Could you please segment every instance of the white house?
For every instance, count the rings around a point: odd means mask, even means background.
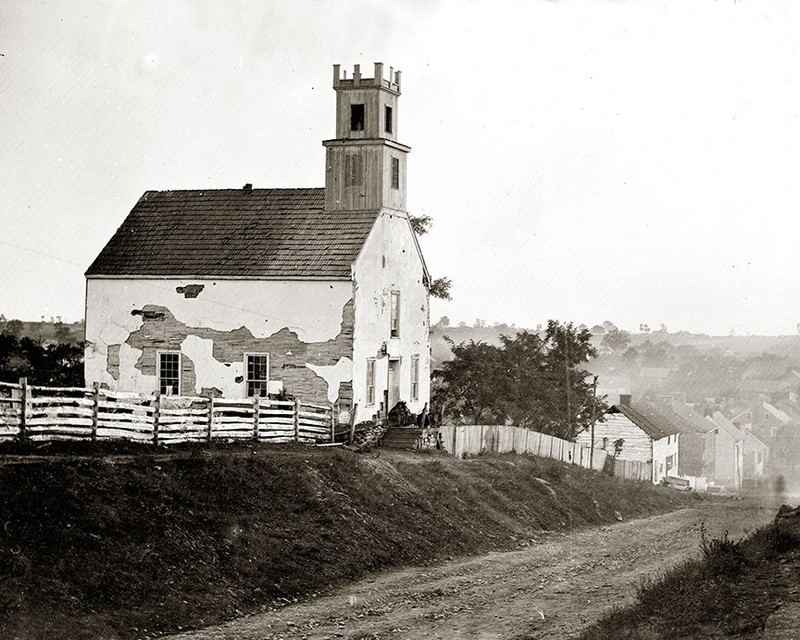
[[[323,143],[326,148],[326,187],[282,190],[256,188],[146,192],[86,272],[86,380],[113,390],[184,395],[211,394],[236,398],[285,392],[305,400],[357,406],[356,420],[364,420],[404,399],[415,413],[429,401],[429,276],[406,210],[406,163],[409,147],[397,142],[400,72],[392,70],[385,79],[382,64],[376,64],[373,78],[363,78],[357,65],[351,79],[335,65],[333,84],[336,94],[336,138]]]
[[[605,451],[617,459],[648,463],[652,465],[652,480],[655,485],[668,475],[673,476],[677,475],[679,460],[679,429],[669,422],[663,419],[660,413],[652,412],[650,404],[641,402],[633,404],[629,395],[622,394],[620,398],[620,403],[609,408],[604,415],[604,421],[596,423],[594,431],[594,447]],[[587,429],[576,435],[576,442],[587,447],[591,447],[591,430]]]
[[[739,491],[742,487],[742,482],[744,478],[745,456],[745,434],[720,412],[715,410],[714,415],[706,418],[716,427],[715,438],[715,459],[713,479],[715,485],[734,491]]]

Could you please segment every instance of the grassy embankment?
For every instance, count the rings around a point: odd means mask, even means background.
[[[460,462],[445,456],[390,452],[363,456],[340,450],[274,446],[230,451],[187,450],[168,456],[88,457],[55,458],[0,467],[0,638],[139,638],[207,624],[313,595],[380,569],[430,563],[444,558],[519,547],[544,530],[563,530],[615,521],[615,510],[628,518],[671,510],[698,498],[646,484],[627,482],[548,460],[518,456],[488,456]]]
[[[708,539],[703,535],[701,543],[702,554],[699,559],[688,561],[663,575],[640,585],[637,602],[629,607],[613,611],[581,635],[581,640],[646,640],[684,638],[760,638],[768,617],[785,601],[796,599],[800,582],[800,516],[790,520],[781,520],[760,529],[744,540],[734,542],[727,537]]]

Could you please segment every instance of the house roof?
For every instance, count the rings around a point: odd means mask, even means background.
[[[745,440],[748,440],[753,447],[757,449],[769,449],[768,445],[767,445],[754,434],[746,429],[741,429]]]
[[[637,402],[635,406],[620,404],[610,407],[608,413],[621,413],[654,440],[658,440],[665,437],[679,433],[681,431],[671,422],[652,404],[643,402]]]
[[[707,433],[714,430],[713,423],[708,420],[698,412],[690,406],[683,402],[674,400],[669,407],[684,423],[688,423],[689,427],[681,430],[685,432],[693,432]],[[682,426],[679,422],[679,427]]]
[[[710,423],[727,432],[732,437],[737,440],[742,440],[745,436],[745,431],[737,427],[726,417],[720,411],[715,411],[713,416],[708,416],[707,419]]]
[[[301,189],[248,189],[149,191],[145,193],[86,272],[86,276],[157,276],[198,277],[204,276],[279,279],[351,279],[351,268],[378,216],[379,211],[346,211],[328,212],[324,210],[325,192],[323,188]]]

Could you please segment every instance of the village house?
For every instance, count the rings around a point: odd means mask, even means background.
[[[609,408],[602,421],[595,425],[595,448],[603,449],[611,456],[619,460],[634,460],[652,464],[652,481],[657,484],[666,478],[693,490],[705,491],[713,471],[714,453],[714,426],[682,401],[666,398],[654,401],[640,399],[634,402],[630,395],[624,394],[620,396],[620,403]],[[587,428],[575,437],[578,443],[587,447],[591,446],[591,432]]]
[[[792,417],[786,412],[763,399],[760,399],[751,403],[743,410],[739,412],[731,418],[731,422],[737,427],[754,433],[759,439],[768,440],[777,436],[781,428],[792,423]]]
[[[633,403],[630,395],[624,394],[620,396],[620,402],[607,410],[602,421],[596,422],[594,430],[594,448],[606,451],[608,455],[617,459],[644,463],[651,465],[652,482],[657,484],[668,475],[676,475],[679,459],[678,436],[680,432],[674,425],[664,419],[660,413],[655,412],[650,404],[641,402]],[[582,446],[591,448],[592,444],[591,428],[587,428],[576,435],[576,442]]]
[[[681,462],[677,476],[689,481],[692,488],[704,491],[714,476],[714,470],[716,450],[716,436],[715,427],[704,417],[681,399],[666,397],[658,404],[662,411],[666,411],[667,419],[675,423],[681,432],[680,439]]]
[[[715,486],[734,491],[740,491],[744,479],[745,459],[745,433],[737,427],[720,412],[716,411],[713,415],[706,418],[715,428],[715,451],[713,482]]]
[[[258,188],[149,191],[144,194],[86,272],[86,340],[85,375],[87,384],[98,383],[110,390],[143,394],[212,395],[234,398],[289,394],[308,402],[335,403],[343,409],[357,404],[356,420],[365,420],[403,400],[413,412],[420,412],[429,400],[429,277],[406,207],[406,170],[409,147],[398,141],[401,73],[375,63],[374,77],[363,77],[357,65],[351,78],[335,64],[333,78],[336,101],[336,138],[322,142],[326,149],[325,188],[274,189]]]
[[[760,484],[767,476],[769,448],[766,444],[752,433],[743,429],[744,440],[743,485]]]

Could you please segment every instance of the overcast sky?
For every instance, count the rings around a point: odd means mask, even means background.
[[[530,328],[551,318],[592,325],[607,320],[632,331],[642,323],[693,332],[795,334],[800,320],[800,6],[792,0],[580,1],[273,1],[41,2],[1,0],[0,13],[0,314],[27,319],[60,315],[71,322],[84,317],[84,271],[145,190],[242,187],[312,187],[324,185],[324,140],[334,137],[333,64],[360,65],[367,76],[376,60],[403,71],[398,118],[398,139],[409,146],[408,202],[411,213],[431,215],[434,227],[421,241],[431,274],[453,279],[452,302],[433,302],[432,319],[503,321]]]

